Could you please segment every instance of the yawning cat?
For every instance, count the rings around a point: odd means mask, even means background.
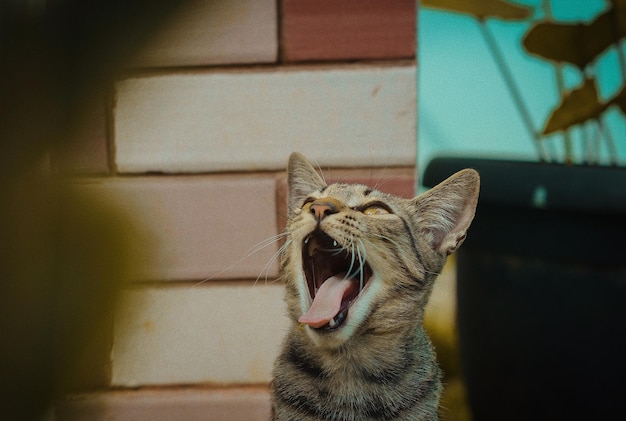
[[[475,170],[462,170],[426,193],[409,200],[377,191],[363,185],[339,184],[327,185],[309,162],[300,154],[292,153],[288,166],[288,220],[281,264],[281,276],[285,283],[288,315],[292,323],[274,368],[271,386],[273,421],[299,421],[436,420],[441,387],[440,372],[432,346],[423,328],[423,312],[435,279],[446,259],[463,241],[474,214],[479,192],[479,176]]]

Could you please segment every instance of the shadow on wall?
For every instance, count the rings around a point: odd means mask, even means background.
[[[132,258],[128,251],[133,229],[112,204],[99,199],[81,197],[47,169],[51,154],[69,146],[82,122],[94,108],[101,107],[103,95],[118,69],[147,36],[180,2],[136,0],[19,2],[0,0],[0,138],[3,148],[0,158],[0,231],[2,238],[0,253],[0,333],[3,346],[0,356],[0,406],[5,419],[41,419],[54,396],[65,391],[98,387],[106,381],[107,347],[102,344],[110,343],[111,315],[119,285],[124,278]]]

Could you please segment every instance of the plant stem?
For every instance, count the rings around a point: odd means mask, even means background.
[[[615,145],[613,138],[608,126],[601,117],[598,117],[597,122],[601,138],[606,138],[606,146],[608,150],[609,154],[609,159],[610,165],[614,166],[618,166],[619,162],[618,157],[618,152]]]
[[[600,131],[596,124],[595,125],[593,121],[589,121],[589,130],[590,134],[589,139],[590,144],[589,144],[591,160],[590,164],[596,165],[600,163],[600,149],[601,144]]]
[[[606,110],[598,116],[593,120],[597,123],[599,138],[598,139],[598,147],[604,138],[606,144],[608,155],[609,161],[611,165],[617,166],[619,159],[619,155],[613,138],[609,129],[609,126],[605,124],[602,119],[602,115],[606,112]],[[583,77],[588,78],[593,78],[596,73],[593,68],[594,64],[590,64],[586,69]]]
[[[479,19],[478,22],[481,33],[487,44],[489,50],[496,64],[513,99],[514,104],[518,110],[526,128],[534,142],[537,155],[541,162],[547,161],[544,146],[537,131],[534,128],[530,114],[524,102],[510,70],[504,59],[504,57],[497,44],[495,38],[489,29],[484,19]]]
[[[613,2],[612,9],[612,23],[611,27],[615,40],[615,47],[617,51],[618,62],[622,77],[623,84],[626,84],[626,58],[624,53],[623,44],[620,34],[619,27],[620,29],[619,16],[624,11],[617,11],[618,6],[617,2]],[[609,153],[610,165],[617,166],[619,161],[617,148],[616,148],[615,143],[608,126],[605,123],[599,115],[598,120],[598,125],[599,129],[604,135]]]
[[[623,51],[620,30],[619,14],[624,11],[618,11],[618,2],[613,2],[611,9],[611,29],[614,39],[614,43],[617,50],[617,53],[619,65],[622,76],[623,82],[626,83],[626,58]]]
[[[623,42],[619,40],[616,43],[616,47],[617,51],[619,66],[621,71],[623,82],[626,83],[626,58],[622,46]]]
[[[593,155],[592,140],[592,136],[590,132],[590,125],[586,122],[581,125],[581,130],[583,137],[583,142],[584,156],[586,156],[585,161],[588,164],[594,164]]]
[[[571,130],[568,128],[562,133],[565,156],[565,162],[569,165],[573,163],[573,152]],[[559,96],[559,99],[562,99],[566,91],[563,73],[563,65],[560,63],[555,63],[553,66],[555,74],[555,79]],[[544,19],[552,21],[552,12],[550,0],[542,0],[542,6],[544,13]]]
[[[570,128],[568,128],[562,133],[565,155],[565,162],[570,165],[573,161],[572,141]],[[555,78],[559,96],[562,99],[566,90],[563,75],[563,68],[562,64],[554,64]]]

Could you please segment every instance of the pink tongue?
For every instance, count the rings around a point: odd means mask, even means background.
[[[320,287],[315,296],[312,304],[307,313],[300,317],[298,321],[301,323],[307,324],[314,328],[322,327],[332,320],[340,312],[343,297],[347,295],[355,284],[351,279],[344,279],[344,274],[329,277]]]

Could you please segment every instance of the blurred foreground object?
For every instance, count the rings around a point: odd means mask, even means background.
[[[112,204],[94,197],[82,198],[67,180],[57,180],[46,167],[51,154],[64,148],[76,137],[81,122],[93,107],[100,106],[101,93],[109,87],[118,70],[156,25],[174,9],[170,2],[109,0],[105,1],[0,1],[0,139],[3,148],[0,159],[0,335],[3,345],[0,354],[0,409],[3,419],[42,419],[54,397],[71,390],[97,387],[106,381],[112,312],[120,283],[125,279],[131,260],[129,242],[134,239],[132,228]]]
[[[127,251],[129,227],[123,217],[103,202],[86,201],[55,183],[40,177],[24,177],[20,179],[4,177],[2,185],[3,205],[0,211],[0,229],[3,241],[0,255],[1,307],[0,330],[3,346],[0,356],[0,392],[3,415],[9,414],[8,419],[39,419],[55,395],[71,390],[97,387],[105,381],[112,313],[118,289],[127,271],[130,258]]]

